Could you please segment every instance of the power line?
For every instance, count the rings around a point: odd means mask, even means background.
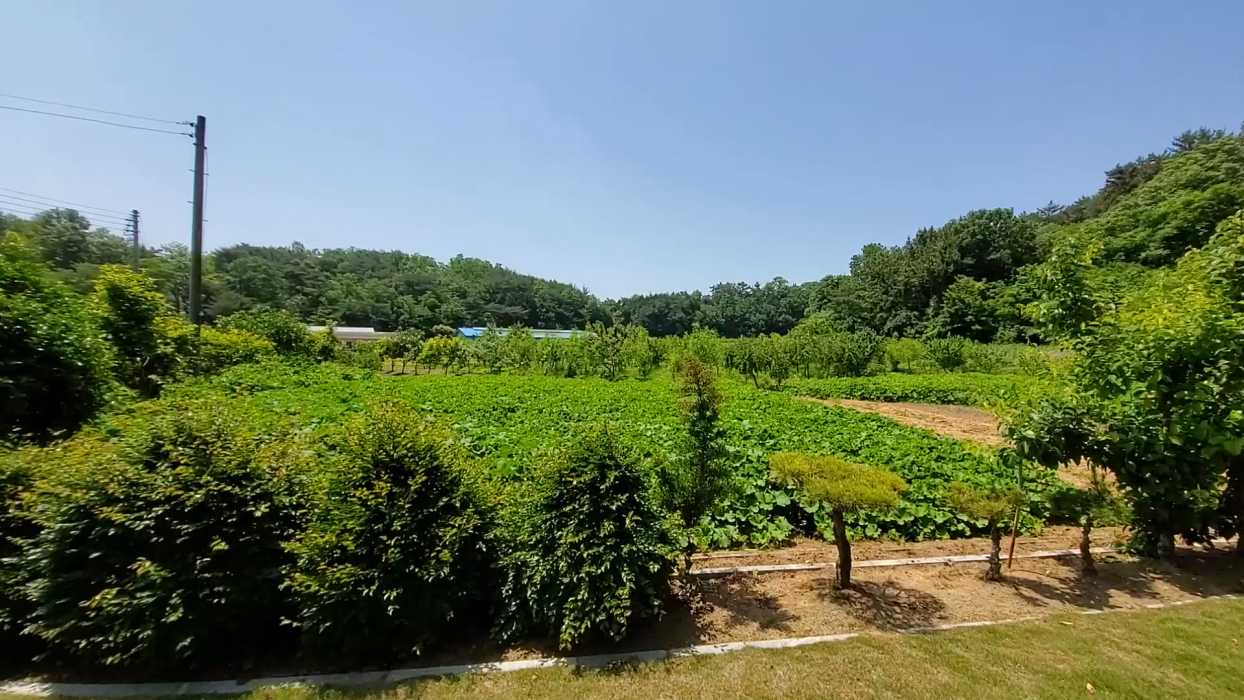
[[[93,210],[101,214],[116,215],[123,217],[127,216],[126,212],[78,204],[71,202],[44,197],[37,195],[25,193],[18,193],[26,196],[17,196],[13,194],[6,194],[0,193],[0,196],[11,199],[24,201],[39,205],[43,205],[51,203],[70,206],[82,211]],[[15,192],[17,191],[0,188],[5,192]]]
[[[14,211],[26,215],[36,216],[50,210],[48,209],[40,209],[35,206],[0,200],[0,209]],[[85,216],[88,220],[114,224],[125,224],[124,219],[110,217],[80,212],[79,213]]]
[[[147,121],[179,125],[191,125],[191,122],[162,119],[92,108],[32,98],[0,93],[0,97],[25,101],[91,112]]]
[[[191,133],[133,125],[124,124],[97,119],[73,115],[14,107],[5,105],[0,105],[0,109],[4,109],[21,112],[42,115],[59,117],[114,126],[124,128],[160,133],[188,136],[193,136]]]

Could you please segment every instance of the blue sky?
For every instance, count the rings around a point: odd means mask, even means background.
[[[235,243],[400,249],[445,259],[460,253],[587,287],[602,296],[699,288],[723,281],[810,280],[846,271],[850,256],[866,243],[900,244],[921,227],[939,225],[972,209],[1003,206],[1024,210],[1093,192],[1109,166],[1164,147],[1177,132],[1200,125],[1236,129],[1244,118],[1244,3],[1233,0],[1194,2],[863,2],[722,0],[343,2],[269,0],[186,2],[8,0],[1,92],[172,119],[207,116],[210,173],[205,232],[209,249]],[[189,241],[190,139],[0,111],[0,186],[110,209],[139,208],[149,243]]]

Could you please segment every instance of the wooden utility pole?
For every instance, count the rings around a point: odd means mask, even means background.
[[[204,116],[200,115],[196,119],[194,127],[195,150],[192,213],[192,231],[189,290],[189,321],[197,327],[201,322],[202,243],[203,213],[206,121]]]
[[[132,237],[132,266],[134,271],[138,271],[140,267],[140,263],[141,251],[139,233],[139,210],[133,209],[130,215],[130,226]]]

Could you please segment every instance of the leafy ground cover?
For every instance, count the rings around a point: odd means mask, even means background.
[[[671,457],[680,434],[671,382],[661,374],[650,379],[615,382],[589,378],[569,379],[523,375],[427,376],[392,379],[329,364],[294,371],[274,366],[240,366],[215,379],[183,387],[180,391],[215,394],[225,401],[241,401],[266,412],[296,416],[311,430],[327,426],[383,397],[400,397],[418,408],[419,413],[448,421],[491,478],[521,479],[535,459],[556,447],[575,426],[605,421],[650,464]],[[773,452],[792,451],[831,455],[892,469],[912,485],[896,511],[883,515],[863,511],[847,521],[858,536],[916,540],[981,534],[985,524],[966,519],[945,505],[947,484],[956,481],[985,485],[1013,480],[1013,473],[1001,464],[992,451],[897,423],[885,417],[803,402],[785,393],[757,390],[742,381],[724,380],[723,388],[728,398],[722,412],[730,452],[744,483],[742,494],[707,529],[706,535],[716,547],[742,542],[761,546],[785,539],[796,528],[829,530],[829,516],[821,507],[769,482],[767,460]],[[1032,528],[1046,515],[1048,496],[1062,487],[1051,471],[1041,470],[1025,476],[1033,502],[1024,526]]]
[[[551,700],[582,698],[778,699],[847,698],[862,700],[902,697],[1054,700],[1088,698],[1216,700],[1244,695],[1244,654],[1239,653],[1240,629],[1244,624],[1244,600],[1220,600],[1172,609],[1091,616],[1064,616],[1039,622],[952,631],[928,636],[868,636],[840,643],[781,650],[760,650],[601,670],[558,669],[429,680],[366,693],[292,686],[260,690],[243,696],[248,700],[368,700],[532,698]]]
[[[792,380],[787,387],[788,393],[822,399],[850,399],[887,402],[906,402],[987,407],[1012,401],[1022,393],[1038,389],[1041,382],[1029,376],[1013,374],[1007,375],[971,373],[917,374],[891,373],[877,376]]]

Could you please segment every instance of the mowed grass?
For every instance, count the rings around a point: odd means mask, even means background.
[[[600,670],[557,669],[436,679],[369,691],[282,687],[264,689],[247,695],[247,700],[404,700],[534,698],[551,700],[665,698],[717,700],[739,698],[795,700],[837,698],[860,700],[891,698],[952,699],[1177,698],[1181,700],[1215,700],[1244,697],[1244,600],[1216,600],[1166,610],[1147,610],[1092,616],[1065,616],[1037,622],[958,630],[919,636],[871,636],[842,642],[782,650],[753,650],[713,657],[702,657]]]

